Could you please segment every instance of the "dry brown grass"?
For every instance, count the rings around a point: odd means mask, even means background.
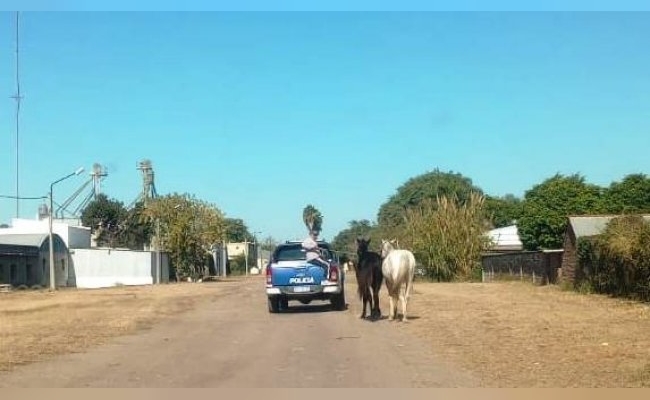
[[[442,355],[477,373],[485,387],[650,387],[650,307],[646,304],[614,299],[598,295],[586,295],[565,291],[556,286],[534,286],[528,283],[514,282],[436,284],[438,283],[415,283],[415,293],[409,306],[409,314],[415,317],[404,329],[424,338]]]
[[[37,361],[52,355],[83,351],[90,346],[101,344],[114,337],[131,333],[148,327],[163,318],[192,308],[194,304],[219,294],[222,288],[216,288],[223,283],[205,283],[201,284],[173,284],[157,286],[119,287],[94,290],[76,290],[64,289],[57,292],[39,291],[0,293],[0,371],[10,369],[14,366]]]
[[[646,304],[594,295],[585,295],[560,290],[557,286],[535,286],[522,282],[464,283],[415,283],[415,293],[409,306],[410,323],[391,325],[426,339],[440,356],[472,371],[480,378],[483,387],[650,387],[650,307]],[[86,291],[65,290],[52,294],[48,292],[28,292],[0,293],[0,370],[7,370],[16,365],[40,360],[51,355],[82,351],[116,336],[127,334],[146,328],[163,318],[193,308],[199,301],[208,301],[237,289],[239,282],[224,283],[174,284],[158,286],[126,287]],[[386,291],[382,290],[382,310],[387,310]]]

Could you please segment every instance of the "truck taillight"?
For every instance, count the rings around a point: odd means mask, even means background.
[[[337,281],[339,277],[339,272],[338,267],[334,266],[331,266],[330,271],[330,276],[329,280],[332,281]]]
[[[272,269],[270,265],[269,264],[266,268],[266,284],[271,285],[272,283]]]

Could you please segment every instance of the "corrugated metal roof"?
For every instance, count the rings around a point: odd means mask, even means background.
[[[603,232],[607,225],[613,218],[618,217],[618,215],[610,215],[608,216],[602,215],[600,216],[577,216],[569,217],[569,221],[576,236],[576,238],[592,236],[600,234]],[[643,217],[646,221],[650,221],[650,215],[644,215]]]
[[[518,233],[518,229],[516,225],[508,226],[494,229],[489,231],[488,234],[493,241],[493,248],[503,250],[521,250],[523,246]]]
[[[44,242],[49,239],[49,234],[2,234],[0,237],[0,245],[25,246],[35,247],[40,248]]]

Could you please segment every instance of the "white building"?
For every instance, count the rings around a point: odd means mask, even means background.
[[[67,248],[71,249],[80,248],[91,248],[91,228],[82,226],[78,223],[75,225],[73,220],[65,220],[62,222],[53,220],[52,232],[59,235],[64,242]],[[11,227],[0,229],[0,235],[31,234],[49,234],[49,219],[30,219],[12,218]]]
[[[78,220],[54,220],[52,227],[55,253],[56,279],[57,287],[70,286],[80,288],[96,288],[123,285],[143,285],[169,282],[169,255],[163,252],[91,247],[91,229],[80,224]],[[49,239],[49,218],[25,219],[13,218],[10,228],[0,228],[0,283],[8,283],[15,286],[24,285],[49,285]]]
[[[227,245],[227,256],[230,261],[237,256],[254,254],[255,251],[253,242],[228,242]]]
[[[524,248],[519,236],[517,225],[507,226],[491,230],[487,233],[493,243],[493,245],[490,250],[493,251],[520,251]]]

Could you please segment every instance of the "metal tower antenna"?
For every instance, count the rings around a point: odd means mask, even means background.
[[[16,124],[15,128],[16,132],[16,203],[16,218],[19,218],[19,203],[20,199],[19,192],[19,121],[20,103],[22,98],[20,90],[19,67],[19,12],[16,12],[16,92],[12,97],[16,103]]]
[[[69,212],[68,209],[71,205],[82,193],[86,188],[88,186],[92,183],[92,188],[85,196],[73,211],[71,214],[73,218],[79,218],[80,214],[90,201],[97,197],[100,192],[100,188],[101,180],[108,175],[105,169],[100,164],[95,163],[90,174],[91,177],[87,180],[70,196],[66,199],[64,203],[59,206],[54,215],[64,219],[64,212]]]
[[[93,169],[91,173],[92,178],[93,182],[93,188],[94,196],[100,195],[101,191],[101,180],[108,175],[105,168],[101,165],[97,163],[93,164]]]
[[[127,207],[128,210],[132,209],[138,202],[143,201],[145,208],[148,204],[149,200],[158,197],[158,195],[155,186],[154,173],[151,161],[146,159],[139,162],[137,169],[142,172],[142,189],[140,193]]]
[[[157,192],[155,186],[154,171],[150,160],[145,159],[141,161],[138,165],[138,170],[142,171],[142,189],[141,193],[129,206],[129,208],[133,207],[138,201],[143,201],[146,208],[149,200],[157,197]]]

